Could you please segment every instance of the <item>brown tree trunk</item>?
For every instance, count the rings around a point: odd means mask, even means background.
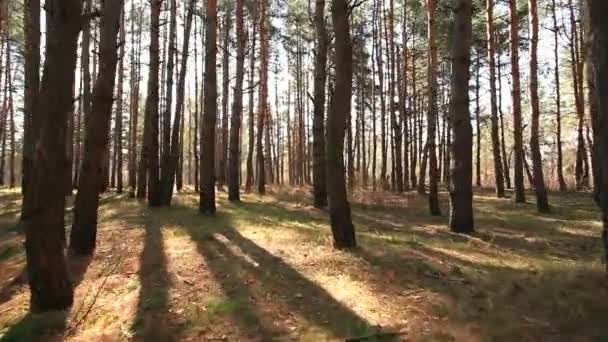
[[[521,91],[520,82],[519,59],[519,40],[518,25],[519,21],[516,0],[509,0],[510,30],[511,65],[513,113],[513,122],[514,128],[513,132],[514,140],[514,171],[515,203],[524,203],[526,199],[525,200],[523,169],[523,148],[521,108]]]
[[[436,149],[436,141],[435,137],[436,133],[436,118],[438,114],[437,101],[437,54],[436,31],[435,0],[427,0],[428,40],[429,42],[428,91],[429,111],[427,117],[427,136],[429,167],[429,209],[431,215],[436,216],[441,214],[439,205],[438,192],[438,175]]]
[[[175,62],[177,58],[177,31],[177,5],[176,0],[170,0],[170,12],[168,46],[166,66],[166,79],[164,108],[162,118],[162,138],[161,155],[162,159],[161,163],[160,193],[158,195],[159,205],[169,205],[173,189],[175,177],[174,178],[175,171],[171,174],[171,170],[175,170],[172,166],[171,139],[171,115],[173,108],[173,96],[174,74]],[[178,118],[180,114],[177,110],[174,117]],[[179,133],[179,127],[177,127],[177,133]]]
[[[135,196],[137,184],[137,134],[138,128],[139,106],[140,68],[139,63],[141,52],[140,48],[141,44],[141,13],[137,14],[138,22],[138,28],[136,34],[135,25],[135,3],[133,0],[131,10],[131,69],[130,80],[131,84],[130,93],[129,148],[128,171],[128,179],[131,197]]]
[[[590,60],[592,67],[592,71],[593,81],[596,86],[594,99],[597,110],[592,118],[594,133],[594,153],[596,154],[597,166],[596,174],[598,183],[595,188],[599,191],[597,196],[602,213],[603,229],[602,236],[606,257],[608,257],[608,190],[608,157],[608,113],[608,73],[608,26],[605,22],[608,12],[608,2],[600,0],[587,0],[591,50],[591,56]]]
[[[243,110],[243,90],[245,51],[247,40],[244,23],[244,0],[236,0],[236,23],[237,45],[236,68],[236,78],[235,83],[231,122],[228,168],[228,199],[231,201],[240,201],[239,185],[240,165],[240,149],[241,121]]]
[[[200,150],[201,154],[200,163],[201,176],[200,189],[201,187],[199,209],[201,213],[214,215],[216,210],[215,195],[215,135],[217,108],[217,86],[216,71],[217,49],[217,4],[216,0],[208,0],[207,4],[206,21],[206,38],[204,102],[204,107],[203,120],[201,130],[201,143]]]
[[[226,180],[229,139],[228,124],[228,111],[229,97],[230,75],[229,50],[230,52],[230,35],[232,22],[232,2],[226,2],[227,5],[225,9],[225,16],[223,28],[224,37],[222,59],[222,104],[221,137],[220,156],[218,166],[219,166],[217,183],[219,187],[223,187],[224,184],[226,184]]]
[[[78,0],[47,0],[46,5],[46,38],[46,54],[44,72],[38,100],[39,108],[45,108],[34,115],[33,127],[40,127],[39,136],[37,140],[30,183],[27,188],[27,197],[32,204],[24,209],[22,221],[26,236],[25,242],[28,277],[31,293],[31,305],[33,310],[60,310],[69,307],[73,301],[73,288],[69,279],[64,251],[65,241],[64,221],[65,201],[65,188],[62,182],[57,182],[67,171],[64,152],[67,114],[71,111],[73,99],[71,89],[75,75],[78,36],[82,23],[82,2]]]
[[[540,123],[540,110],[538,90],[538,59],[537,55],[538,43],[538,33],[539,29],[537,9],[537,0],[529,0],[528,4],[529,14],[530,50],[530,55],[529,59],[530,63],[529,93],[530,99],[531,123],[530,148],[531,148],[534,187],[537,199],[537,208],[539,212],[549,212],[549,207],[548,198],[544,182],[544,178],[542,160],[539,137]]]
[[[491,118],[491,132],[493,159],[494,165],[495,184],[497,197],[505,197],[503,166],[501,156],[498,115],[496,87],[496,82],[495,69],[496,65],[495,58],[495,43],[493,9],[495,0],[486,0],[487,24],[487,33],[486,37],[488,44],[488,51],[490,86]],[[517,31],[517,25],[515,29]]]
[[[555,93],[556,107],[556,133],[557,155],[557,172],[559,188],[560,192],[564,192],[567,191],[567,187],[563,173],[562,131],[561,108],[561,91],[560,87],[559,58],[559,27],[557,21],[557,11],[556,0],[552,0],[552,16],[554,36],[554,60],[555,62],[554,71],[556,94]]]
[[[450,149],[453,159],[451,167],[450,188],[450,218],[449,225],[451,230],[458,233],[469,233],[474,231],[472,176],[472,158],[473,140],[469,104],[469,86],[470,49],[472,38],[471,0],[456,0],[454,10],[454,26],[452,44],[452,71],[450,111],[450,117],[453,127],[453,142]]]
[[[260,5],[260,17],[259,21],[260,43],[260,85],[258,110],[257,131],[256,156],[257,162],[257,190],[259,194],[265,194],[266,174],[265,168],[263,139],[266,119],[268,110],[267,106],[268,90],[268,46],[266,10],[267,5],[265,0],[261,0]]]
[[[314,97],[313,138],[313,173],[314,205],[318,208],[322,208],[327,206],[327,192],[325,156],[325,127],[324,123],[325,105],[325,91],[326,75],[327,53],[329,43],[326,30],[326,24],[324,15],[325,11],[325,0],[316,0],[315,11],[315,28],[317,43],[316,47],[315,64]]]
[[[99,65],[100,69],[94,88],[93,95],[92,111],[86,124],[85,133],[85,150],[79,184],[74,209],[74,218],[70,238],[70,250],[80,255],[91,255],[95,249],[97,226],[97,214],[99,198],[98,193],[103,178],[102,165],[103,161],[102,157],[109,148],[109,138],[108,134],[112,109],[114,84],[116,73],[118,55],[116,47],[116,41],[120,20],[122,0],[105,0],[103,8],[103,14],[101,24]]]
[[[348,12],[348,6],[345,0],[332,0],[331,9],[335,38],[335,59],[342,62],[336,64],[335,89],[330,104],[327,121],[326,152],[327,164],[329,211],[334,243],[334,247],[338,249],[347,249],[356,247],[355,231],[352,222],[350,208],[346,191],[345,174],[343,159],[345,125],[346,121],[346,113],[350,113],[351,107],[352,83],[352,45],[350,35]]]
[[[481,176],[481,130],[480,107],[480,83],[481,55],[480,51],[476,48],[476,57],[475,76],[476,74],[475,83],[475,110],[476,132],[476,187],[482,187]]]
[[[252,23],[251,31],[252,31],[250,55],[249,66],[249,100],[248,98],[249,106],[248,139],[248,152],[246,164],[246,183],[245,185],[246,191],[250,191],[254,181],[254,167],[253,163],[254,145],[254,91],[255,59],[256,39],[257,17],[257,12],[254,5],[249,15]]]
[[[34,152],[34,145],[39,135],[38,133],[39,127],[33,124],[38,122],[34,116],[37,112],[36,107],[39,90],[40,80],[39,74],[40,66],[40,0],[25,0],[24,9],[25,50],[24,55],[25,60],[24,79],[24,130],[22,160],[22,192],[23,196],[22,203],[22,215],[25,210],[31,203],[27,197],[27,188],[30,182]]]
[[[182,115],[184,107],[185,89],[187,66],[189,52],[189,47],[190,33],[192,25],[194,0],[190,0],[188,7],[183,36],[184,38],[183,43],[181,64],[178,77],[177,94],[175,110],[171,135],[171,141],[169,149],[169,159],[166,165],[166,176],[162,181],[163,192],[161,201],[163,205],[171,205],[174,183],[178,177],[178,169],[181,174],[179,166],[182,145],[180,137],[182,130]]]
[[[123,179],[122,172],[123,166],[122,143],[122,138],[123,130],[122,126],[123,122],[123,92],[124,70],[124,61],[125,51],[124,47],[125,35],[125,30],[124,26],[125,22],[124,7],[121,12],[119,39],[121,43],[120,46],[118,72],[118,89],[116,99],[115,136],[115,142],[114,146],[116,158],[115,159],[116,163],[115,167],[116,171],[116,192],[120,194],[123,192]]]
[[[162,0],[152,0],[151,6],[150,27],[150,58],[148,83],[147,87],[148,91],[145,107],[144,142],[142,148],[141,159],[141,163],[145,169],[143,176],[140,174],[138,177],[141,183],[143,177],[147,176],[147,183],[148,187],[147,196],[149,206],[159,206],[160,202],[161,188],[159,174],[159,81],[160,55],[159,37],[160,27],[160,16]]]

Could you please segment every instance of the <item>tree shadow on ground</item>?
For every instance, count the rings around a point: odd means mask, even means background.
[[[71,309],[65,310],[42,313],[38,313],[30,311],[16,323],[11,326],[0,338],[0,342],[17,341],[62,341],[65,335],[78,327],[68,325],[69,312],[74,309],[74,305]],[[68,270],[74,290],[81,283],[88,268],[93,258],[89,256],[77,256],[68,254],[67,261]],[[25,267],[7,286],[0,291],[0,301],[3,303],[9,300],[18,292],[23,290],[27,283],[27,273]]]
[[[305,277],[281,259],[240,234],[232,225],[227,219],[222,228],[212,234],[201,234],[196,226],[182,226],[197,244],[198,250],[206,260],[210,268],[228,296],[240,306],[236,316],[244,327],[263,340],[273,340],[285,338],[288,333],[282,319],[292,322],[301,318],[315,326],[312,331],[291,331],[296,337],[315,333],[315,328],[331,332],[334,337],[341,338],[363,337],[365,341],[389,341],[398,340],[393,333],[382,332],[380,328],[372,326],[369,322],[332,297],[328,292]],[[277,317],[276,311],[289,312],[290,317]],[[234,205],[249,207],[250,203]],[[278,329],[277,323],[284,325]]]
[[[131,327],[136,339],[144,341],[173,341],[175,337],[174,327],[170,324],[169,309],[169,297],[168,293],[170,285],[169,275],[167,271],[167,261],[161,229],[163,223],[155,221],[155,217],[145,217],[145,226],[144,246],[140,256],[140,264],[138,274],[140,286],[136,316]]]

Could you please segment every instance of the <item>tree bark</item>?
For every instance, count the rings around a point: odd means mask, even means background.
[[[40,134],[36,141],[32,171],[26,197],[31,201],[31,205],[23,212],[22,221],[26,236],[25,242],[28,277],[31,293],[31,305],[33,310],[60,310],[69,307],[73,301],[73,288],[69,279],[64,251],[65,241],[64,221],[65,199],[65,188],[63,182],[57,182],[68,171],[65,162],[66,124],[67,116],[72,107],[72,94],[71,89],[75,75],[78,36],[82,23],[82,2],[78,0],[47,0],[46,22],[47,26],[46,55],[43,76],[33,126],[40,127]]]
[[[268,110],[267,106],[268,88],[268,46],[266,10],[267,5],[265,0],[261,0],[260,5],[259,29],[260,35],[260,84],[258,112],[257,129],[256,155],[257,163],[257,190],[259,194],[265,194],[266,177],[263,140],[266,118]]]
[[[250,15],[252,23],[251,32],[252,30],[252,35],[251,48],[249,52],[250,56],[249,65],[249,101],[249,111],[248,134],[248,152],[246,164],[246,183],[245,185],[246,191],[250,191],[254,181],[254,167],[253,163],[254,145],[254,102],[254,94],[255,88],[254,84],[255,66],[256,33],[257,23],[257,12],[254,5]]]
[[[428,82],[428,91],[429,111],[427,117],[427,138],[429,165],[429,195],[428,193],[430,215],[437,216],[441,214],[439,205],[438,192],[438,175],[436,149],[436,118],[438,114],[437,101],[437,54],[436,29],[435,0],[427,0],[427,10],[429,51]]]
[[[245,50],[247,43],[247,36],[244,25],[244,0],[236,0],[236,23],[237,45],[236,68],[236,76],[232,111],[231,124],[229,153],[228,168],[228,199],[231,201],[240,201],[239,183],[240,167],[240,151],[241,121],[243,110],[243,90],[244,72]]]
[[[487,33],[486,37],[488,44],[488,54],[489,66],[490,88],[491,116],[491,133],[494,170],[496,193],[497,197],[505,197],[503,166],[501,158],[501,151],[500,147],[498,113],[496,94],[496,82],[495,69],[496,65],[495,58],[495,43],[493,9],[495,0],[486,0],[487,24]]]
[[[313,173],[314,205],[318,208],[323,208],[327,206],[327,190],[325,156],[325,130],[324,119],[325,109],[325,93],[327,54],[329,43],[326,30],[326,24],[324,15],[325,11],[325,0],[316,0],[315,11],[315,28],[317,43],[316,47],[315,64],[314,97],[313,138]]]
[[[206,23],[206,44],[205,65],[204,108],[203,120],[201,130],[201,143],[200,150],[201,154],[200,163],[201,177],[200,186],[201,190],[200,195],[200,204],[199,209],[201,213],[214,215],[216,210],[215,195],[215,135],[217,108],[217,84],[216,71],[217,49],[217,4],[216,0],[208,0],[207,4]]]
[[[454,135],[450,150],[452,157],[450,184],[450,218],[449,225],[451,230],[458,233],[469,233],[474,231],[472,177],[472,154],[473,144],[472,129],[469,108],[469,91],[468,87],[470,75],[469,71],[470,63],[470,49],[472,37],[471,6],[471,0],[454,0],[454,26],[452,44],[452,82],[450,109],[450,119],[452,123]]]
[[[528,4],[529,14],[530,50],[530,54],[529,58],[530,64],[529,88],[531,119],[531,128],[530,143],[532,159],[533,177],[533,182],[537,200],[537,208],[539,212],[549,212],[549,206],[547,192],[545,186],[539,137],[540,123],[540,110],[538,90],[538,59],[537,55],[538,43],[538,33],[539,29],[537,9],[537,0],[529,0]]]
[[[27,197],[27,188],[30,182],[34,153],[34,145],[39,135],[39,127],[33,124],[38,122],[35,117],[37,112],[36,108],[40,82],[39,72],[40,68],[40,0],[26,0],[24,4],[24,9],[25,51],[24,56],[25,61],[24,78],[24,130],[22,160],[22,193],[23,195],[21,216],[31,203]]]
[[[597,197],[602,213],[603,228],[602,236],[606,257],[608,257],[608,190],[608,149],[608,83],[605,81],[608,80],[608,27],[604,21],[608,15],[608,2],[600,0],[587,0],[589,20],[591,51],[591,63],[592,69],[591,74],[596,85],[594,98],[596,102],[597,110],[592,118],[594,133],[594,151],[598,163],[596,173],[598,182],[596,189],[598,192]]]
[[[555,95],[556,105],[556,133],[557,155],[557,172],[559,188],[560,192],[564,192],[567,191],[567,187],[563,173],[563,153],[562,134],[561,93],[560,84],[559,61],[560,63],[559,54],[559,27],[557,23],[557,11],[556,0],[552,0],[552,16],[554,36],[554,58],[555,64],[554,69],[555,85],[556,91]]]
[[[336,64],[334,93],[330,103],[327,121],[326,150],[326,160],[327,166],[329,210],[335,249],[347,249],[356,247],[355,231],[352,222],[350,208],[346,191],[345,175],[343,154],[344,146],[344,136],[346,120],[346,113],[350,113],[351,107],[352,83],[352,45],[350,35],[348,12],[348,6],[345,0],[332,0],[331,9],[335,38],[335,59],[341,62]]]
[[[103,157],[109,147],[109,138],[108,134],[112,109],[114,84],[118,57],[116,46],[116,41],[120,20],[122,0],[105,0],[103,8],[103,14],[101,24],[99,65],[100,69],[94,88],[92,110],[85,129],[85,149],[80,179],[74,209],[74,218],[70,238],[70,250],[79,255],[91,255],[95,249],[97,228],[97,216],[100,185],[103,181]]]
[[[514,140],[514,173],[515,203],[525,203],[524,181],[523,172],[523,145],[521,117],[521,93],[519,63],[519,40],[518,25],[519,21],[517,9],[517,4],[516,0],[509,0],[510,29],[511,49],[511,64],[513,121],[514,128],[513,132]]]
[[[123,92],[124,70],[124,61],[125,51],[124,47],[125,37],[125,30],[124,26],[125,22],[124,17],[124,10],[122,8],[121,13],[119,38],[120,46],[118,72],[118,87],[116,105],[115,130],[115,142],[114,147],[116,156],[115,161],[116,159],[116,192],[120,194],[123,192],[123,178],[122,171],[123,167],[122,138],[123,130],[122,126],[123,120]]]

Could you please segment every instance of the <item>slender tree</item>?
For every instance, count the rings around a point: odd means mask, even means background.
[[[118,57],[116,43],[121,14],[122,0],[105,0],[103,7],[103,15],[101,21],[99,66],[100,70],[94,87],[92,109],[91,113],[85,125],[85,150],[82,167],[74,209],[74,218],[70,238],[70,250],[80,255],[91,255],[95,249],[97,228],[97,216],[100,185],[103,181],[102,165],[104,156],[109,147],[109,131],[113,100],[114,81],[115,81]]]
[[[437,33],[435,7],[435,0],[427,0],[427,18],[428,30],[429,52],[428,75],[428,92],[429,110],[427,116],[427,137],[429,168],[429,206],[430,214],[436,216],[441,214],[439,205],[438,192],[438,174],[436,150],[436,118],[438,114],[437,99],[437,46],[436,37]]]
[[[336,64],[334,93],[331,99],[327,120],[326,147],[326,156],[328,183],[327,184],[330,218],[335,248],[340,249],[354,248],[356,244],[355,232],[351,217],[351,212],[346,190],[345,174],[343,153],[346,116],[351,110],[352,82],[352,47],[349,24],[349,9],[346,0],[332,0],[331,10],[335,39],[334,47],[335,51],[335,60],[341,62]]]
[[[123,189],[123,177],[122,173],[123,165],[122,142],[123,128],[123,88],[124,76],[125,36],[125,30],[124,26],[125,22],[124,17],[124,8],[121,12],[119,39],[120,43],[119,53],[118,78],[118,82],[116,100],[115,132],[115,139],[114,146],[116,157],[116,162],[115,166],[116,170],[116,193],[122,193]]]
[[[514,143],[514,167],[515,203],[521,203],[525,202],[524,182],[523,171],[523,148],[521,108],[521,93],[519,63],[519,38],[518,25],[519,21],[517,9],[517,0],[509,0],[510,31],[511,65],[513,122],[514,127],[513,131]]]
[[[268,95],[268,40],[266,10],[266,0],[260,0],[260,13],[259,24],[260,46],[260,83],[258,112],[256,144],[257,174],[257,190],[259,194],[265,194],[266,174],[265,168],[263,139],[264,129],[268,129],[265,124],[268,113],[268,105],[267,101]]]
[[[34,310],[48,310],[65,309],[73,303],[73,288],[69,279],[64,251],[65,241],[64,221],[65,199],[65,188],[63,182],[57,182],[67,172],[64,153],[65,149],[67,116],[72,107],[72,93],[71,88],[75,74],[77,54],[77,42],[82,23],[82,2],[78,0],[47,0],[46,5],[46,48],[44,68],[38,103],[32,126],[40,128],[31,171],[31,181],[28,185],[26,197],[32,204],[24,208],[22,222],[26,236],[25,243],[28,277],[31,293],[31,305]]]
[[[325,128],[324,121],[326,72],[327,54],[329,42],[326,30],[325,13],[325,0],[316,0],[315,11],[315,29],[317,42],[316,43],[315,68],[314,91],[313,141],[313,174],[314,204],[318,209],[327,206],[327,191],[325,157]]]
[[[244,24],[244,0],[236,0],[236,17],[237,50],[236,63],[236,76],[231,121],[228,172],[228,198],[232,201],[240,201],[239,189],[240,161],[240,151],[241,121],[243,109],[243,90],[245,51],[247,40]]]
[[[499,126],[498,115],[495,72],[496,68],[496,62],[495,58],[496,54],[495,49],[494,18],[494,0],[486,0],[487,28],[487,34],[486,36],[488,48],[488,52],[490,87],[491,124],[491,134],[495,181],[496,193],[498,197],[505,197],[503,166],[501,158],[501,153],[499,135]]]
[[[540,108],[538,90],[538,41],[539,27],[537,9],[537,0],[528,0],[529,18],[530,44],[530,65],[529,88],[531,120],[531,126],[530,143],[532,159],[533,177],[533,183],[537,199],[537,209],[541,212],[549,212],[549,206],[547,192],[545,187],[539,134],[540,127]]]
[[[560,61],[559,54],[559,38],[560,30],[557,21],[557,7],[556,0],[552,0],[552,18],[554,38],[554,68],[555,90],[556,112],[556,136],[557,158],[557,172],[559,189],[562,193],[568,189],[564,178],[563,169],[563,154],[562,131],[562,122],[561,99],[560,78],[559,65]]]
[[[472,6],[471,0],[454,0],[454,26],[451,50],[452,58],[452,71],[450,111],[450,118],[453,128],[453,142],[450,149],[452,157],[450,184],[450,219],[449,226],[452,231],[460,233],[469,233],[474,231],[472,177],[472,157],[473,141],[471,121],[469,106],[469,91],[468,87],[470,75],[469,71],[471,58],[470,51],[472,36],[471,10]]]
[[[201,213],[208,214],[214,214],[216,210],[215,197],[215,132],[217,108],[217,86],[216,71],[217,49],[217,4],[216,0],[208,0],[207,4],[206,21],[206,37],[204,101],[204,108],[203,121],[201,127],[201,143],[200,150],[201,154],[200,163],[201,177],[200,186],[201,190],[200,195],[200,204],[199,209]]]

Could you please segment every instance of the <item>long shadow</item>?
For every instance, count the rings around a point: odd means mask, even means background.
[[[143,341],[171,341],[175,340],[175,332],[169,323],[170,319],[168,312],[169,306],[169,302],[168,291],[170,284],[169,276],[167,270],[167,263],[160,223],[155,221],[155,218],[146,217],[145,222],[145,233],[143,250],[140,256],[140,266],[138,274],[140,285],[137,310],[136,316],[131,329],[134,333],[136,338]]]
[[[475,322],[481,329],[481,334],[485,340],[547,340],[562,341],[585,340],[582,336],[594,337],[604,341],[608,333],[602,318],[608,314],[608,310],[604,304],[608,297],[608,286],[598,287],[598,283],[604,283],[604,276],[598,271],[585,270],[569,271],[558,269],[541,271],[521,270],[503,266],[475,263],[432,249],[420,244],[410,248],[415,254],[405,253],[401,250],[386,248],[380,252],[371,245],[357,251],[358,256],[382,271],[369,275],[370,280],[380,282],[385,280],[387,271],[395,276],[395,283],[408,285],[448,296],[454,301],[455,307],[449,315],[455,320],[464,323]],[[585,334],[581,335],[580,321],[585,320]],[[437,259],[443,263],[440,267],[436,263]]]
[[[366,320],[335,299],[325,290],[307,279],[280,258],[273,255],[252,241],[244,237],[227,222],[226,228],[219,230],[219,238],[212,235],[202,239],[196,232],[196,227],[184,227],[197,242],[199,251],[208,261],[217,278],[221,281],[226,292],[238,301],[243,301],[243,297],[250,296],[252,291],[246,283],[240,280],[245,276],[254,277],[260,286],[271,294],[272,305],[286,306],[290,312],[301,315],[308,321],[331,332],[336,338],[346,338],[360,336],[373,336],[363,340],[390,341],[395,340],[395,336],[388,333],[383,334],[378,327],[374,327]],[[277,330],[267,330],[267,325],[254,315],[262,309],[254,307],[254,303],[246,301],[244,310],[246,318],[260,323],[262,336],[270,340],[277,336]],[[229,245],[236,246],[240,253],[235,252]]]
[[[0,342],[19,341],[62,341],[68,328],[67,322],[69,311],[75,307],[73,307],[68,310],[57,311],[45,313],[40,313],[28,312],[21,320],[10,327],[0,338]],[[70,278],[74,289],[81,283],[88,268],[92,260],[92,257],[81,257],[72,255],[68,255],[67,259]],[[27,282],[27,273],[25,267],[12,282],[0,291],[0,299],[3,303],[7,301],[23,287]]]

